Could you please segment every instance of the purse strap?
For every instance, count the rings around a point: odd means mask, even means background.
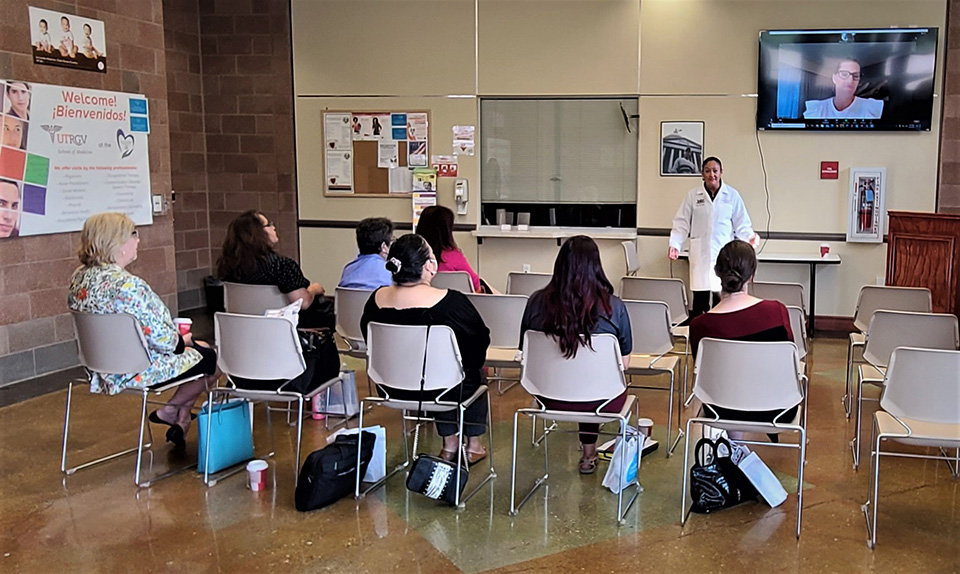
[[[420,383],[420,393],[418,397],[418,418],[422,410],[422,406],[425,383],[425,373],[426,371],[430,332],[431,325],[428,324],[425,338],[425,342]]]
[[[714,442],[708,438],[704,437],[697,442],[695,449],[695,464],[701,467],[706,466],[703,456],[703,448],[710,448],[711,460],[716,462],[717,456],[716,446]]]

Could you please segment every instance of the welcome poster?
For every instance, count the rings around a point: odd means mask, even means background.
[[[148,141],[149,126],[147,100],[144,96],[104,91],[2,80],[2,138],[0,142],[0,238],[78,231],[90,215],[104,211],[126,212],[137,224],[152,224],[150,193]]]

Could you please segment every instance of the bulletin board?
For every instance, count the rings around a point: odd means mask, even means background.
[[[408,197],[413,191],[418,191],[414,171],[429,167],[429,133],[430,119],[428,111],[323,111],[324,173],[324,195],[330,197],[383,196]]]

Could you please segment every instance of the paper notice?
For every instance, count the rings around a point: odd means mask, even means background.
[[[415,232],[422,211],[428,207],[437,205],[436,192],[416,192],[412,194],[412,203],[413,215],[412,220],[414,231]]]
[[[428,122],[426,113],[407,113],[407,141],[427,141],[427,132]]]
[[[350,124],[350,114],[346,113],[326,113],[324,116],[324,137],[326,145],[324,149],[331,150],[348,150],[352,149],[352,140]]]
[[[353,192],[352,182],[353,166],[352,152],[348,151],[326,150],[325,167],[325,175],[328,190],[332,192]]]
[[[389,193],[409,193],[413,191],[413,171],[404,167],[389,169]]]
[[[398,142],[390,140],[382,140],[378,142],[378,168],[395,168],[399,167],[399,146]]]

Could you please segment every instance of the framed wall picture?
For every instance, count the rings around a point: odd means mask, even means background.
[[[661,123],[661,153],[660,176],[699,176],[701,172],[701,166],[703,158],[704,136],[704,122],[686,122],[670,121]]]
[[[850,180],[848,226],[846,238],[848,242],[867,242],[878,243],[882,242],[885,229],[886,168],[850,168]]]

